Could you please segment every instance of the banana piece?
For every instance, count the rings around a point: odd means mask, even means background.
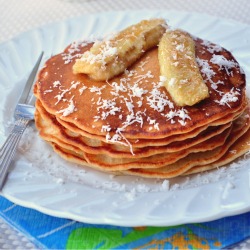
[[[130,26],[117,34],[113,38],[99,42],[95,42],[89,51],[85,52],[80,59],[77,60],[73,66],[73,73],[84,73],[95,80],[107,80],[125,71],[125,69],[135,62],[139,58],[141,57],[144,52],[157,45],[165,31],[167,26],[164,19],[152,19],[148,20],[144,20],[134,25]]]
[[[181,30],[169,30],[164,34],[159,43],[158,56],[160,67],[161,76],[161,80],[175,103],[179,106],[184,106],[186,105],[191,106],[195,104],[208,97],[209,97],[209,92],[208,88],[204,82],[197,63],[195,56],[195,43],[192,38],[188,33]]]

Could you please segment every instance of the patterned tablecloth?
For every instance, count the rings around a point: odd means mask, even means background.
[[[177,10],[204,13],[219,17],[231,19],[245,23],[250,24],[250,0],[219,0],[203,0],[205,1],[197,0],[138,0],[79,0],[45,0],[41,1],[25,0],[0,0],[0,43],[6,41],[23,32],[51,22],[57,21],[71,17],[79,16],[88,13],[92,13],[116,10],[160,9],[171,10]],[[21,233],[7,224],[3,219],[0,219],[0,249],[32,249],[37,248]],[[250,240],[247,240],[236,247],[238,249],[250,249]]]

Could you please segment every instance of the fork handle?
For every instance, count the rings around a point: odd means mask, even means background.
[[[19,142],[23,133],[25,130],[27,126],[29,121],[24,119],[20,119],[18,120],[17,120],[11,132],[8,136],[5,142],[1,148],[0,151],[0,190],[2,189],[4,182],[8,172],[9,167],[14,156]]]

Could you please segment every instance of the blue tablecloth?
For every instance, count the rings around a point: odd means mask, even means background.
[[[39,212],[35,210],[19,206],[0,196],[0,216],[15,228],[22,232],[36,245],[41,248],[48,249],[143,249],[221,249],[241,241],[250,236],[250,212],[240,215],[225,218],[210,222],[181,225],[169,227],[123,227],[107,225],[97,225],[82,223],[66,219],[50,216]]]

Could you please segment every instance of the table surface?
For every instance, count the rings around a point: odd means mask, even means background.
[[[203,0],[205,1],[197,0],[138,0],[79,0],[45,0],[41,1],[25,0],[15,1],[17,0],[0,0],[0,43],[8,40],[23,32],[55,21],[59,21],[68,18],[82,15],[92,13],[109,11],[151,9],[156,9],[175,10],[192,12],[205,13],[213,16],[235,20],[243,23],[250,24],[250,17],[249,13],[250,9],[250,0]],[[28,241],[21,233],[10,227],[7,223],[0,219],[0,249],[32,249],[36,248],[33,244]],[[250,249],[250,240],[248,240],[235,247],[238,249]]]

